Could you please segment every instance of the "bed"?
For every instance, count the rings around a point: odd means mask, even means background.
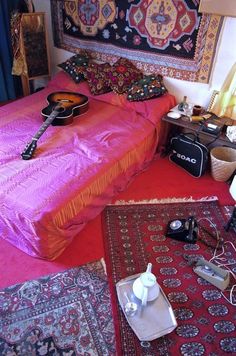
[[[74,238],[79,238],[79,233],[86,223],[100,213],[104,207],[119,191],[123,190],[133,177],[148,166],[155,154],[162,135],[161,117],[175,104],[175,98],[168,93],[158,98],[141,102],[129,102],[125,95],[118,95],[112,92],[96,96],[92,95],[86,82],[77,84],[64,72],[60,70],[44,89],[0,108],[0,201],[1,205],[0,216],[0,237],[31,256],[49,260],[53,260],[61,254]],[[20,155],[26,144],[37,131],[42,124],[41,110],[47,105],[46,99],[50,93],[62,91],[77,92],[87,96],[89,100],[89,107],[87,112],[74,118],[72,124],[65,126],[49,126],[39,140],[35,156],[29,160],[23,160]]]

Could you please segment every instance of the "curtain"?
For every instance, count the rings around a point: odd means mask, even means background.
[[[19,78],[14,77],[11,73],[12,67],[12,58],[11,35],[10,25],[11,13],[12,11],[17,8],[18,0],[0,0],[0,62],[0,102],[9,100],[14,99],[19,95],[21,91]]]
[[[227,117],[236,120],[236,62],[232,67],[226,78],[214,104],[211,111],[220,117]]]

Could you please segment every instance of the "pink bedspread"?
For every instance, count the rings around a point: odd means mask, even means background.
[[[174,97],[168,94],[160,98],[143,102],[133,103],[128,102],[125,97],[110,93],[94,97],[90,93],[86,82],[79,85],[74,84],[66,74],[60,71],[45,89],[32,95],[0,108],[0,236],[25,252],[33,256],[51,260],[57,258],[89,220],[96,216],[118,191],[124,188],[133,176],[147,165],[153,157],[158,141],[160,125],[160,117],[176,104]],[[41,111],[43,107],[47,106],[46,99],[49,93],[65,90],[82,93],[89,97],[89,110],[84,114],[75,118],[72,124],[67,126],[50,126],[38,141],[38,146],[34,158],[28,161],[22,160],[20,154],[32,137],[38,130],[42,123]]]

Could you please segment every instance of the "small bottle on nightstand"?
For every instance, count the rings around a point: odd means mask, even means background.
[[[180,104],[179,102],[178,109],[178,110],[183,111],[184,111],[188,108],[187,97],[188,96],[184,96],[183,99],[183,100]]]

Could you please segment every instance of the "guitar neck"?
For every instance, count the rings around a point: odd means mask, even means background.
[[[32,139],[33,140],[38,140],[46,130],[51,124],[58,114],[59,113],[60,105],[59,103],[54,109],[50,115],[41,126],[37,132]]]

